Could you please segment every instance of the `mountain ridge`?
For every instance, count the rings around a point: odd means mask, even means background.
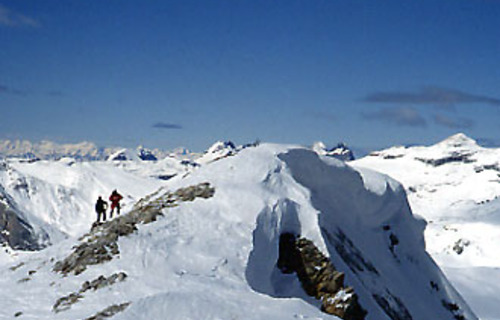
[[[401,319],[477,319],[426,253],[423,243],[422,222],[412,216],[402,187],[395,180],[368,170],[358,171],[341,161],[298,146],[263,144],[209,162],[187,175],[177,175],[136,205],[140,208],[151,208],[162,213],[155,222],[136,225],[136,230],[113,229],[122,234],[111,251],[117,258],[90,265],[78,275],[61,276],[52,271],[57,261],[64,261],[79,244],[86,244],[86,238],[69,238],[8,268],[0,268],[0,285],[11,288],[10,292],[0,291],[0,314],[6,317],[16,314],[39,319],[80,319],[109,310],[121,311],[114,316],[118,319],[159,319],[168,314],[170,319],[229,319],[234,318],[257,319],[339,319],[321,312],[317,301],[307,297],[294,274],[282,274],[277,267],[281,233],[292,232],[311,240],[346,276],[346,284],[353,287],[363,308],[368,312],[366,320]],[[215,192],[210,198],[176,203],[168,195],[208,182]],[[89,286],[97,286],[98,280],[109,285],[105,290],[87,290]],[[74,299],[74,306],[60,308],[65,302]],[[102,253],[81,247],[85,254]],[[119,220],[130,221],[126,210]],[[191,192],[186,192],[186,199],[191,199]]]

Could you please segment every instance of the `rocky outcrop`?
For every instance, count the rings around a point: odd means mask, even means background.
[[[118,282],[124,281],[127,277],[127,274],[123,272],[119,272],[114,274],[109,277],[107,277],[101,276],[94,280],[90,282],[88,281],[84,282],[80,291],[82,293],[91,289],[95,291],[104,287],[112,285]]]
[[[192,201],[198,198],[211,198],[214,194],[216,190],[207,183],[202,183],[197,185],[179,189],[174,192],[166,192],[162,195],[155,195],[140,201],[135,205],[131,212],[104,223],[94,223],[90,232],[81,238],[81,242],[68,257],[56,263],[53,269],[55,272],[59,272],[65,275],[72,273],[77,275],[85,271],[88,266],[103,263],[110,260],[115,256],[119,254],[119,250],[117,242],[119,237],[125,236],[130,234],[137,230],[137,225],[150,223],[156,221],[157,217],[161,215],[164,208],[177,206],[181,202]]]
[[[365,318],[366,312],[359,304],[357,295],[354,292],[353,288],[344,286],[344,273],[337,271],[334,267],[330,260],[319,251],[312,241],[302,238],[297,239],[295,235],[288,233],[283,233],[280,238],[278,268],[285,273],[296,273],[300,281],[305,292],[309,295],[321,300],[322,306],[322,310],[327,313],[335,315],[346,320],[361,320]]]
[[[53,307],[53,311],[57,313],[59,312],[68,310],[73,304],[77,302],[84,297],[83,296],[83,295],[79,293],[72,293],[68,295],[57,300]]]
[[[126,302],[118,305],[112,305],[100,312],[95,315],[85,319],[86,320],[102,320],[108,318],[109,318],[120,312],[124,311],[130,304],[130,302]]]
[[[455,242],[452,249],[459,255],[462,254],[465,248],[470,245],[470,241],[466,239],[461,238]]]
[[[471,163],[475,162],[475,160],[471,158],[473,154],[469,153],[464,153],[464,154],[456,152],[453,152],[448,156],[440,158],[435,159],[415,158],[417,160],[429,165],[436,167],[446,164],[455,162],[466,163]]]
[[[82,284],[81,289],[77,292],[72,293],[57,300],[53,307],[53,311],[57,313],[63,311],[67,310],[75,303],[84,298],[83,293],[89,290],[97,290],[114,284],[118,282],[124,281],[127,277],[126,273],[122,272],[113,274],[109,277],[101,276],[96,279],[92,281],[87,281]]]

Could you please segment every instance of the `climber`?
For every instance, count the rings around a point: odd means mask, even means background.
[[[97,214],[97,223],[100,223],[101,217],[102,215],[103,219],[103,222],[106,221],[106,211],[108,206],[107,202],[103,200],[101,196],[99,196],[97,201],[95,205],[95,209]]]
[[[112,218],[114,210],[114,208],[117,208],[117,213],[119,216],[120,212],[120,201],[123,197],[116,191],[118,190],[114,190],[109,198],[110,202],[111,200],[111,205],[110,218]]]

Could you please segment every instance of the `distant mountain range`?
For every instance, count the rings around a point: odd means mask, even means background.
[[[32,142],[25,140],[0,140],[0,158],[17,158],[27,160],[58,160],[62,158],[68,157],[84,161],[108,160],[112,156],[116,160],[125,159],[125,154],[128,158],[135,158],[143,160],[152,160],[163,159],[168,156],[173,155],[179,156],[191,154],[186,148],[179,148],[172,151],[157,149],[148,149],[140,146],[135,149],[129,149],[121,147],[99,147],[91,142],[84,142],[73,144],[60,144],[50,141]]]
[[[149,149],[139,145],[137,148],[111,147],[100,147],[93,143],[85,141],[73,144],[61,144],[50,141],[33,142],[26,140],[0,140],[0,158],[15,158],[28,161],[45,160],[59,160],[63,158],[71,158],[81,161],[103,161],[107,160],[118,161],[132,160],[155,161],[170,157],[182,159],[191,159],[200,158],[200,162],[205,162],[210,161],[219,157],[234,153],[238,150],[246,147],[255,145],[255,143],[241,146],[236,146],[232,141],[218,141],[211,146],[203,153],[194,153],[185,148],[180,147],[173,150]],[[354,160],[353,152],[343,143],[338,143],[334,148],[327,148],[323,142],[315,142],[311,148],[319,154],[337,158],[344,161],[349,161]]]

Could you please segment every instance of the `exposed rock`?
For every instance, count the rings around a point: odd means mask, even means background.
[[[61,298],[57,300],[53,307],[53,311],[56,313],[67,310],[71,307],[71,305],[83,298],[83,297],[84,296],[79,293],[72,293],[69,295]]]
[[[161,180],[169,180],[178,175],[176,174],[161,174],[163,175],[158,175],[155,177]]]
[[[30,281],[31,279],[30,277],[26,277],[24,278],[23,278],[19,280],[18,279],[18,283],[24,283]]]
[[[430,285],[433,290],[438,291],[439,291],[439,286],[436,282],[432,281],[430,281]]]
[[[444,300],[440,301],[442,302],[443,307],[452,313],[455,319],[458,320],[465,320],[465,317],[461,314],[460,307],[455,303]]]
[[[475,162],[475,160],[471,159],[472,154],[463,154],[455,152],[454,152],[449,156],[445,157],[436,159],[432,159],[416,158],[415,159],[424,163],[427,164],[431,165],[435,167],[454,162],[471,163]]]
[[[54,267],[54,271],[63,273],[65,275],[72,272],[77,275],[84,271],[88,265],[94,265],[111,260],[113,256],[119,253],[116,241],[118,237],[115,233],[109,233],[92,241],[84,242],[77,246],[71,255],[62,261],[57,262]]]
[[[147,149],[141,146],[140,145],[137,149],[137,152],[140,159],[144,161],[156,161],[158,160],[156,156],[154,155],[152,150]]]
[[[196,186],[192,186],[185,188],[178,189],[174,194],[175,195],[182,201],[192,201],[197,197],[206,198],[204,199],[209,198],[213,196],[215,191],[215,189],[211,188],[209,184],[207,183],[203,183]]]
[[[106,318],[109,318],[120,312],[121,312],[127,308],[131,303],[130,302],[126,302],[119,305],[113,305],[107,308],[100,312],[95,315],[85,319],[86,320],[102,320]]]
[[[25,263],[24,262],[20,262],[20,263],[16,265],[9,268],[11,271],[14,271],[21,267],[25,265]]]
[[[84,282],[79,292],[82,293],[91,289],[95,290],[94,291],[104,287],[112,285],[118,282],[124,281],[127,277],[127,274],[123,272],[119,272],[114,274],[107,278],[103,276],[101,276],[94,280],[89,282],[89,281]]]
[[[327,313],[336,315],[341,318],[347,320],[364,319],[366,312],[359,307],[358,299],[352,287],[348,287],[342,289],[338,291],[335,295],[328,293],[322,296],[322,310]]]
[[[453,246],[453,250],[458,254],[462,254],[465,248],[466,247],[470,245],[470,241],[465,239],[459,239],[458,242],[457,240]]]
[[[389,249],[394,256],[396,256],[395,251],[395,247],[399,244],[399,240],[397,236],[393,233],[391,232],[389,236],[390,243],[389,248]]]
[[[327,313],[332,314],[347,320],[361,320],[365,318],[366,312],[358,303],[358,298],[351,287],[344,288],[344,273],[337,271],[334,267],[330,260],[319,251],[312,241],[303,238],[297,239],[295,235],[290,233],[285,233],[280,236],[280,242],[278,266],[283,273],[291,273],[296,272],[304,290],[307,294],[321,300],[322,304],[322,310]]]
[[[87,281],[82,284],[81,289],[77,292],[72,293],[68,295],[57,300],[53,307],[53,311],[57,313],[63,311],[68,310],[72,305],[80,300],[84,297],[82,294],[89,290],[97,290],[114,284],[125,280],[127,276],[125,272],[120,272],[114,274],[109,277],[101,276],[91,281]]]

